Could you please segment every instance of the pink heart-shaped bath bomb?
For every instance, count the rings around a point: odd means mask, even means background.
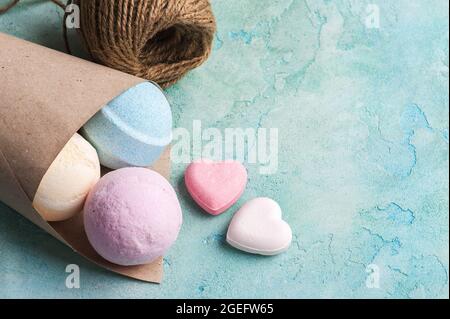
[[[187,167],[185,174],[185,183],[188,191],[199,206],[212,215],[218,215],[222,213],[232,206],[240,197],[244,191],[247,183],[247,172],[245,168],[240,162],[234,161],[215,162],[207,160],[203,160],[194,162]]]

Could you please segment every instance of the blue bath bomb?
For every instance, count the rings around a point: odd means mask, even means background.
[[[81,134],[96,148],[102,165],[112,169],[116,169],[133,166],[140,167],[147,167],[159,158],[164,150],[170,143],[172,139],[172,115],[169,103],[161,89],[153,83],[145,82],[129,89],[110,102],[88,121],[81,130]]]

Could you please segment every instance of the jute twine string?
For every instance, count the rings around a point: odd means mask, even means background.
[[[177,81],[189,71],[202,64],[210,54],[216,26],[209,0],[76,0],[67,2],[79,5],[80,11],[81,32],[87,50],[96,61],[112,68],[154,81],[163,87],[168,87]],[[0,9],[0,14],[7,11],[17,4],[20,0],[14,0]],[[65,5],[59,0],[50,0],[64,9]],[[68,47],[67,34],[65,29],[66,46]]]

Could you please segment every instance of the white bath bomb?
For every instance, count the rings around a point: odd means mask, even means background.
[[[44,176],[39,186],[33,201],[33,206],[41,215],[46,221],[60,221],[68,219],[77,213],[82,211],[85,200],[90,190],[100,178],[100,165],[98,156],[96,150],[82,137],[76,133],[65,146],[53,162]]]
[[[291,244],[292,240],[292,231],[288,223],[282,219],[282,211],[278,203],[269,198],[256,198],[244,204],[234,216],[228,229],[226,241],[232,246],[240,250],[250,253],[270,256],[279,254],[287,250]]]

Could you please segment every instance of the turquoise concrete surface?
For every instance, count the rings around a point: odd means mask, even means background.
[[[173,109],[176,126],[190,129],[194,120],[202,120],[203,127],[232,128],[279,128],[279,162],[277,174],[259,175],[258,165],[247,164],[250,178],[247,190],[241,200],[230,212],[214,218],[204,215],[188,197],[181,181],[185,164],[174,164],[172,180],[179,194],[184,213],[184,222],[179,239],[164,260],[165,279],[161,285],[141,283],[102,270],[86,261],[5,206],[0,204],[0,297],[137,298],[193,297],[198,298],[222,297],[365,298],[449,298],[449,142],[448,138],[449,92],[449,1],[370,0],[366,1],[340,0],[246,0],[213,0],[213,6],[217,17],[218,31],[211,59],[167,91]],[[233,212],[239,205],[256,196],[269,196],[280,202],[286,220],[292,225],[294,241],[289,251],[276,257],[253,256],[230,248],[224,241],[224,234]],[[61,9],[43,1],[24,1],[21,5],[0,18],[0,31],[8,33],[58,49],[63,49],[60,27]],[[66,264],[78,264],[81,269],[81,289],[69,289],[65,287]]]

